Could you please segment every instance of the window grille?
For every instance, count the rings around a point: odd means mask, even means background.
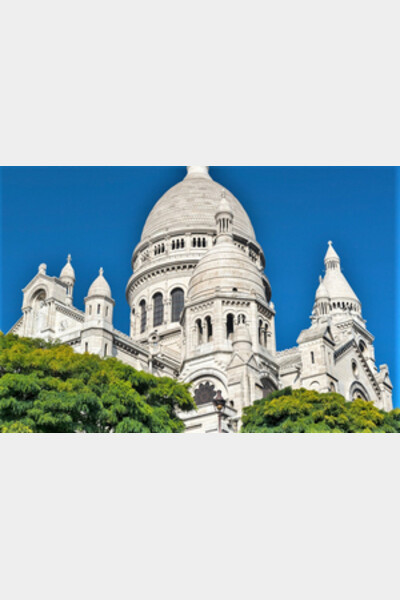
[[[158,293],[153,296],[153,326],[158,326],[162,324],[164,315],[163,297],[161,293]]]
[[[142,300],[139,305],[141,310],[140,319],[140,333],[142,333],[145,331],[147,322],[146,304],[145,300]]]
[[[182,289],[176,287],[171,293],[171,299],[172,303],[171,312],[171,322],[175,322],[179,321],[184,305],[184,293]]]

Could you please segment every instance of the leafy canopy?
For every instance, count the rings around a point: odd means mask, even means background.
[[[21,338],[11,334],[6,335],[0,334],[0,432],[89,433],[175,433],[184,431],[184,425],[177,415],[177,410],[186,411],[194,409],[195,404],[188,390],[188,385],[179,383],[168,377],[159,378],[124,364],[114,358],[102,359],[96,355],[75,353],[71,347],[38,339]]]
[[[264,399],[256,401],[253,405],[245,408],[242,420],[242,433],[353,433],[361,432],[366,433],[400,433],[400,408],[387,413],[380,410],[371,403],[359,398],[351,402],[347,402],[344,397],[336,393],[321,393],[304,389],[292,390],[290,387],[270,394]]]

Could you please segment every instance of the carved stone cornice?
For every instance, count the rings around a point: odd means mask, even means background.
[[[80,311],[78,313],[77,310],[79,309],[73,309],[57,304],[56,305],[56,311],[61,313],[72,318],[77,321],[82,322],[84,322],[84,313]]]

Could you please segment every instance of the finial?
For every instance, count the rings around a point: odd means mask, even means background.
[[[41,263],[38,268],[38,272],[42,274],[46,274],[47,266],[45,263]]]
[[[330,246],[332,246],[332,242],[330,239],[328,242],[329,247]]]
[[[99,270],[99,275],[102,276],[103,276],[104,270],[101,266]]]
[[[203,177],[210,178],[209,173],[208,174],[209,167],[205,166],[187,166],[187,177]]]
[[[226,196],[226,194],[225,190],[223,190],[220,195],[220,200],[216,215],[220,213],[230,213],[233,217],[233,213],[228,200]]]
[[[71,254],[68,254],[67,258],[67,262],[70,263],[71,263]]]

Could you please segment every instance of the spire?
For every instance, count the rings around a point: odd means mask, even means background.
[[[207,166],[187,166],[187,173],[186,178],[196,178],[201,177],[209,179],[211,179],[210,175],[209,174],[209,167]]]
[[[218,209],[215,216],[216,220],[217,228],[217,242],[221,240],[227,241],[233,239],[232,231],[233,223],[233,212],[227,199],[224,191],[222,191],[219,204]]]
[[[328,250],[327,250],[324,261],[325,265],[325,275],[322,284],[328,293],[331,302],[336,304],[342,308],[348,306],[346,305],[356,306],[359,313],[361,309],[360,301],[346,279],[341,270],[340,259],[333,247],[331,241],[328,241]]]
[[[97,278],[93,282],[90,287],[88,293],[88,297],[93,296],[105,296],[111,298],[111,290],[109,285],[103,275],[104,271],[102,267],[99,270],[99,274]]]
[[[324,261],[326,269],[326,270],[331,269],[339,269],[340,271],[340,259],[338,255],[334,249],[332,245],[332,241],[328,241],[328,249],[325,256]]]
[[[71,254],[68,254],[67,258],[67,262],[61,271],[60,275],[60,279],[68,283],[68,282],[73,283],[75,282],[75,272],[72,266],[71,261]]]

